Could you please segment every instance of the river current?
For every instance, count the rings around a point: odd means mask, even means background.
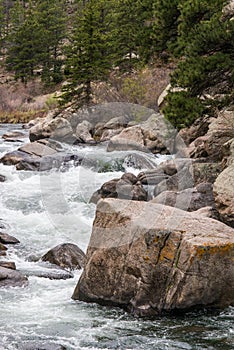
[[[75,243],[85,251],[88,244],[95,212],[95,205],[88,203],[92,193],[108,180],[119,177],[127,170],[136,174],[144,167],[152,167],[164,158],[147,155],[145,164],[138,164],[132,155],[121,152],[107,153],[104,146],[83,147],[73,146],[73,151],[84,155],[85,162],[76,167],[71,164],[69,168],[40,173],[34,172],[16,171],[15,167],[0,165],[0,174],[7,176],[7,181],[0,184],[0,217],[6,225],[6,232],[20,240],[20,244],[9,248],[6,260],[15,262],[18,270],[30,274],[28,287],[22,288],[0,289],[0,350],[8,350],[23,349],[32,342],[36,344],[60,344],[69,350],[89,349],[95,350],[99,349],[191,350],[214,349],[227,350],[234,349],[234,308],[228,308],[224,311],[211,313],[204,310],[181,315],[155,318],[151,320],[137,319],[117,308],[103,307],[95,304],[73,301],[71,297],[81,272],[75,272],[74,278],[63,280],[54,280],[33,276],[33,272],[43,268],[39,262],[33,262],[32,256],[41,256],[59,243]],[[21,142],[5,142],[1,137],[4,132],[15,130],[22,130],[20,125],[0,125],[0,156],[20,146]],[[23,142],[27,142],[27,131],[24,138]]]

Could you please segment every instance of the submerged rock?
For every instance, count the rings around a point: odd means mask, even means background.
[[[20,243],[20,241],[14,237],[6,233],[4,233],[0,232],[0,243],[7,244],[16,244]]]
[[[42,261],[47,261],[51,263],[59,266],[63,268],[68,268],[72,270],[79,269],[83,268],[85,260],[85,255],[83,251],[76,245],[71,243],[66,243],[59,245],[49,251],[42,257]]]
[[[6,176],[0,174],[0,182],[5,182],[6,180]]]
[[[62,345],[50,343],[40,342],[30,342],[26,344],[21,346],[19,349],[20,350],[66,350],[67,348]]]
[[[87,262],[81,277],[73,294],[73,299],[123,307],[135,314],[143,316],[156,315],[165,311],[186,310],[196,307],[223,308],[234,304],[234,271],[233,267],[234,249],[234,230],[218,221],[192,213],[185,212],[179,209],[151,203],[110,199],[104,199],[98,203],[92,234],[87,252]]]

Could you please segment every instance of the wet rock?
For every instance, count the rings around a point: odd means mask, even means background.
[[[194,188],[189,188],[179,192],[175,191],[165,191],[161,193],[150,202],[161,204],[178,208],[187,211],[195,211],[201,208],[206,207],[210,207],[214,208],[215,204],[213,194],[213,188],[212,184],[208,183],[203,183]]]
[[[100,198],[111,198],[130,199],[136,201],[147,201],[148,197],[148,194],[141,184],[138,180],[137,177],[130,173],[126,173],[119,179],[113,179],[103,184],[99,190],[94,193],[89,202],[96,204]]]
[[[42,257],[42,261],[47,261],[51,263],[59,266],[63,268],[67,268],[72,270],[79,269],[83,268],[85,260],[85,255],[84,253],[77,245],[69,243],[66,243],[59,245],[49,251]]]
[[[0,174],[0,182],[5,182],[6,180],[6,176]]]
[[[66,350],[67,348],[62,345],[50,343],[40,342],[28,342],[27,344],[23,345],[18,349],[21,350]]]
[[[0,288],[13,287],[22,287],[27,285],[28,284],[28,280],[23,274],[18,271],[3,267],[0,266]]]
[[[3,267],[9,269],[16,270],[16,266],[14,262],[4,261],[0,261],[0,267]]]
[[[0,252],[4,252],[8,249],[7,248],[4,244],[0,243]]]
[[[44,171],[49,170],[53,168],[59,168],[70,161],[74,161],[74,165],[79,165],[82,161],[83,158],[79,157],[78,155],[70,154],[66,152],[58,151],[58,147],[56,143],[52,142],[44,144],[41,140],[26,144],[15,151],[7,153],[0,159],[0,163],[2,163],[5,165],[15,165],[17,170],[40,171]]]
[[[31,276],[35,276],[41,278],[47,278],[51,280],[64,280],[69,279],[74,277],[74,276],[71,272],[59,267],[57,265],[44,262],[42,262],[29,268],[21,270],[21,271],[24,275],[28,277]]]
[[[18,149],[21,152],[23,152],[32,156],[42,157],[45,156],[49,156],[54,154],[58,152],[54,149],[50,147],[39,142],[30,142],[32,143],[28,143],[22,146]]]
[[[174,208],[148,202],[138,202],[113,199],[103,199],[98,204],[93,229],[87,252],[87,261],[84,270],[72,296],[73,299],[88,302],[96,302],[102,305],[110,305],[123,307],[134,314],[145,316],[155,315],[175,310],[184,311],[195,308],[224,308],[230,305],[234,305],[234,271],[233,267],[234,247],[234,230],[218,221]]]
[[[234,163],[233,163],[225,169],[217,178],[214,184],[214,196],[217,209],[220,215],[220,217],[224,222],[232,227],[234,227]]]
[[[26,136],[25,133],[17,131],[11,131],[13,132],[8,132],[4,134],[3,134],[2,138],[6,141],[13,142],[17,142],[21,141],[22,143],[22,138],[23,140]]]
[[[7,244],[16,244],[20,243],[20,241],[14,237],[6,233],[0,232],[0,243]]]

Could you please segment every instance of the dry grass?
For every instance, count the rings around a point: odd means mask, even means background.
[[[102,82],[94,85],[93,87],[95,99],[94,103],[111,102],[126,102],[138,104],[157,110],[157,101],[163,90],[166,88],[170,81],[170,75],[174,69],[174,65],[161,65],[159,64],[130,73],[119,75],[117,71],[111,74],[109,83]]]

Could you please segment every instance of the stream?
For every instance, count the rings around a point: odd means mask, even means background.
[[[213,349],[228,350],[234,349],[234,308],[230,307],[221,312],[215,311],[211,313],[204,310],[175,316],[160,317],[149,320],[137,319],[120,309],[73,301],[71,297],[80,275],[80,271],[74,273],[74,278],[63,280],[51,280],[47,278],[33,276],[33,272],[43,268],[39,262],[33,262],[32,256],[41,256],[60,243],[76,243],[84,252],[88,244],[95,212],[95,205],[89,203],[90,196],[105,182],[120,176],[127,170],[137,174],[143,169],[151,168],[163,160],[165,156],[144,155],[132,152],[119,152],[107,153],[105,145],[101,146],[71,146],[73,152],[84,155],[84,160],[80,166],[75,166],[71,163],[69,167],[44,172],[16,171],[14,166],[5,166],[0,163],[0,174],[7,177],[6,182],[0,184],[0,218],[6,226],[6,232],[20,240],[20,244],[9,247],[7,256],[0,260],[15,261],[18,270],[29,274],[29,286],[21,288],[0,289],[0,350],[24,349],[32,343],[39,344],[62,344],[67,350],[92,349],[117,349],[126,350],[131,349],[184,350]],[[5,142],[1,136],[6,132],[16,130],[25,132],[24,143],[28,141],[27,131],[22,129],[20,125],[0,124],[0,156],[19,147],[23,143],[17,142]]]

